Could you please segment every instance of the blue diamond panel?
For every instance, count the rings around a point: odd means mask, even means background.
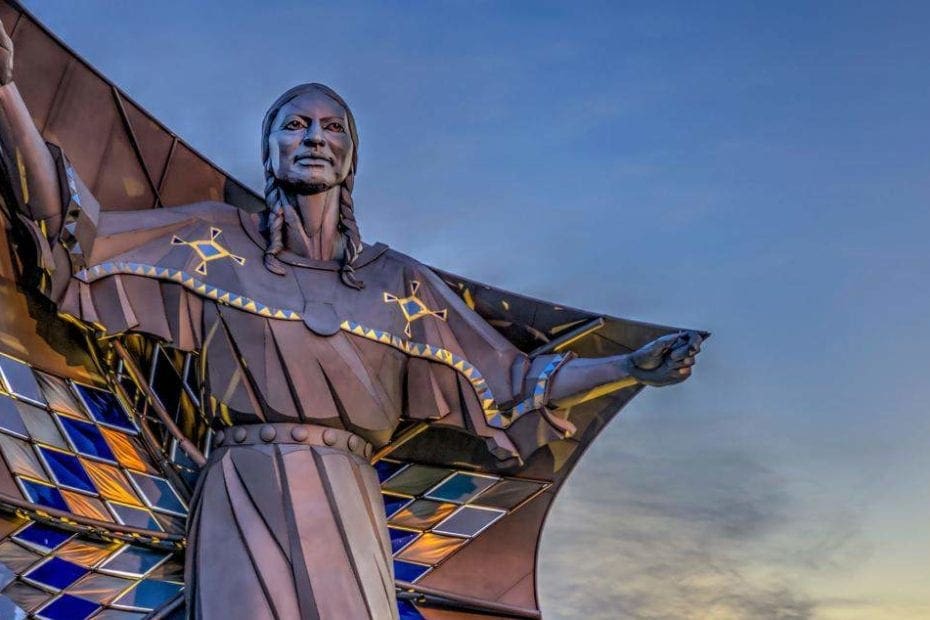
[[[374,466],[375,469],[378,476],[379,482],[383,482],[396,473],[406,465],[403,463],[394,462],[383,460],[379,460]]]
[[[461,472],[458,472],[426,495],[426,497],[458,503],[464,503],[497,482],[497,478],[478,476]]]
[[[73,536],[71,534],[60,529],[51,527],[39,522],[32,522],[19,532],[12,537],[18,541],[43,551],[48,552],[58,547]]]
[[[27,498],[33,503],[43,506],[67,512],[69,509],[64,499],[59,490],[55,487],[20,478],[19,480],[23,486]]]
[[[414,582],[424,574],[429,571],[430,567],[403,561],[399,560],[394,560],[395,579],[408,582]]]
[[[108,560],[101,568],[102,570],[122,574],[136,576],[143,576],[167,559],[171,554],[146,548],[127,545],[122,552]]]
[[[39,446],[38,451],[44,460],[56,481],[65,487],[94,494],[98,493],[92,481],[77,458],[73,455]]]
[[[23,438],[28,438],[28,431],[12,399],[5,396],[0,395],[0,430],[4,431]]]
[[[3,382],[8,390],[15,395],[40,404],[44,406],[46,402],[42,394],[36,379],[29,366],[0,354],[0,373],[3,377]]]
[[[90,617],[100,608],[100,604],[67,594],[63,595],[54,600],[37,613],[37,618],[48,620],[85,620]]]
[[[385,510],[385,516],[389,518],[410,502],[410,498],[400,497],[382,494]]]
[[[400,620],[424,620],[424,618],[417,609],[410,601],[404,600],[398,600],[397,606]]]
[[[98,429],[94,424],[59,415],[58,419],[74,450],[81,454],[101,459],[115,464],[116,460],[111,449]]]
[[[93,418],[99,422],[133,434],[137,432],[135,427],[115,396],[109,392],[79,384],[74,384],[77,390]]]
[[[112,502],[107,503],[116,516],[118,521],[124,525],[153,530],[163,530],[150,511],[142,509]]]
[[[130,607],[135,609],[150,610],[157,608],[178,594],[182,588],[181,584],[149,579],[144,579],[114,602],[115,605]]]
[[[81,566],[57,557],[52,558],[26,573],[24,577],[51,589],[60,590],[69,586],[90,571]]]
[[[155,509],[179,515],[187,515],[187,509],[168,482],[162,478],[130,471],[129,474],[149,506]]]
[[[391,543],[392,553],[396,553],[397,552],[419,536],[420,532],[397,529],[388,527],[388,531]]]

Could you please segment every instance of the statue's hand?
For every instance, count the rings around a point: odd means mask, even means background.
[[[703,339],[699,333],[694,331],[684,331],[660,337],[628,355],[630,375],[643,384],[654,386],[664,386],[682,382],[689,377]]]
[[[13,57],[14,53],[13,46],[13,42],[7,34],[3,26],[2,22],[0,22],[0,86],[4,86],[13,81]]]

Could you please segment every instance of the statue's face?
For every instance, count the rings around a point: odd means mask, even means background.
[[[274,175],[287,189],[302,194],[318,193],[339,185],[345,180],[351,169],[353,144],[351,139],[345,110],[335,101],[321,92],[312,91],[296,97],[282,107],[273,121],[268,139],[270,163]]]

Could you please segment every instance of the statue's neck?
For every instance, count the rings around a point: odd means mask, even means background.
[[[330,260],[340,258],[342,248],[338,226],[341,188],[337,186],[326,191],[314,194],[292,196],[291,200],[300,219],[298,228],[295,223],[284,223],[287,229],[284,240],[286,249],[299,255],[318,260]]]

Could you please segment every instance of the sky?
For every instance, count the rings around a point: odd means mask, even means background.
[[[610,425],[576,468],[550,514],[541,549],[538,587],[545,618],[930,619],[930,342],[930,68],[930,4],[917,2],[326,2],[160,2],[27,0],[23,4],[56,34],[196,149],[244,182],[260,189],[259,132],[264,109],[286,88],[305,81],[325,82],[347,98],[358,121],[361,153],[354,200],[362,234],[447,270],[530,295],[618,316],[713,331],[692,378],[680,386],[645,391]]]

